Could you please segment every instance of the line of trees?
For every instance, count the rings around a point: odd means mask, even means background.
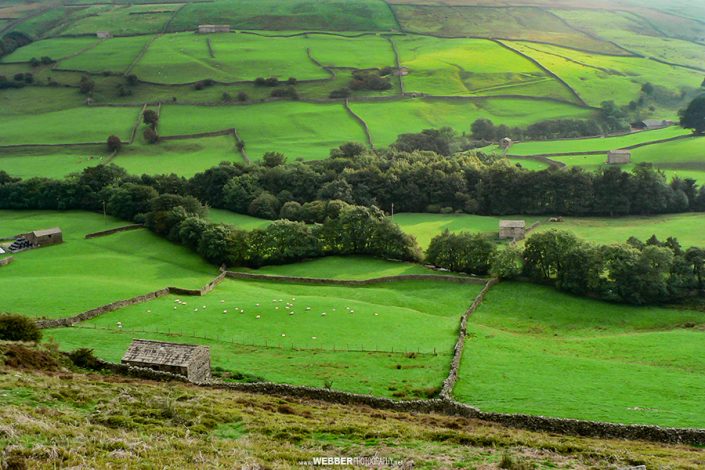
[[[514,246],[498,249],[494,241],[480,234],[444,232],[433,239],[427,252],[427,262],[452,271],[478,275],[491,274],[504,279],[523,278],[534,282],[553,285],[558,289],[578,295],[637,305],[673,303],[704,295],[705,249],[694,247],[684,250],[674,237],[661,242],[654,236],[645,242],[632,237],[624,244],[598,245],[581,240],[568,232],[552,230],[533,234],[526,241],[523,250]]]
[[[123,219],[142,223],[155,233],[193,249],[210,262],[219,265],[258,267],[267,264],[289,263],[311,258],[332,255],[364,255],[415,262],[421,260],[421,252],[414,238],[404,233],[377,208],[356,206],[340,201],[330,201],[325,208],[325,214],[312,224],[285,220],[278,221],[263,229],[246,232],[229,225],[209,223],[206,219],[207,209],[198,199],[190,195],[170,192],[179,187],[179,178],[157,178],[128,176],[123,169],[110,165],[87,168],[81,173],[62,180],[35,178],[27,180],[14,179],[0,170],[0,209],[49,209],[56,210],[79,209],[94,211],[104,210],[109,214]]]

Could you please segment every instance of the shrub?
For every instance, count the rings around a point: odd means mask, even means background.
[[[4,314],[0,316],[0,340],[13,341],[39,341],[42,336],[41,331],[33,320],[27,317],[19,315]]]
[[[68,353],[68,356],[72,363],[77,366],[86,369],[99,369],[100,367],[98,360],[94,354],[94,350],[89,348],[80,348],[75,350]]]
[[[239,92],[237,95],[237,100],[240,102],[244,102],[248,101],[249,97],[248,96],[245,92]]]
[[[151,127],[147,127],[144,131],[143,135],[146,142],[150,144],[155,144],[159,141],[159,137],[155,130]]]
[[[94,91],[95,87],[95,82],[88,76],[85,75],[81,77],[79,84],[79,89],[81,94],[90,94]]]
[[[349,87],[344,87],[343,88],[337,89],[330,92],[329,97],[329,98],[334,99],[342,99],[350,97],[352,93]]]

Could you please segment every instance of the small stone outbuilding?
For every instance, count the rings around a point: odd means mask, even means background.
[[[507,239],[520,240],[525,237],[526,229],[526,222],[523,220],[500,220],[499,227],[499,239]]]
[[[63,243],[63,238],[61,228],[56,227],[48,229],[34,231],[21,235],[34,247],[39,247]]]
[[[97,39],[109,39],[113,37],[112,33],[108,31],[100,31],[96,32]]]
[[[186,377],[189,381],[199,383],[208,382],[211,377],[210,350],[207,346],[164,342],[140,339],[135,339],[125,353],[122,359],[122,364],[176,374]]]
[[[230,25],[198,25],[198,30],[196,31],[200,34],[222,33],[226,33],[230,32]]]
[[[625,164],[630,163],[631,157],[631,151],[627,150],[613,150],[608,153],[608,157],[607,164]]]

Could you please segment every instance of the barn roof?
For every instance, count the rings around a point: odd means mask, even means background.
[[[173,343],[139,339],[135,339],[125,353],[122,359],[123,362],[134,362],[185,367],[189,365],[195,356],[203,351],[209,351],[206,346]]]
[[[664,126],[668,124],[668,120],[658,119],[647,119],[642,121],[647,127],[649,127]]]
[[[521,228],[525,227],[526,223],[524,220],[501,220],[500,223],[500,228]]]
[[[608,153],[613,154],[631,154],[631,151],[627,149],[618,149],[616,150],[612,150]]]
[[[41,230],[38,230],[31,232],[34,236],[38,237],[52,235],[61,233],[61,229],[57,227],[53,228]]]

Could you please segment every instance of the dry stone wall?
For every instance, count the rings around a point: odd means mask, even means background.
[[[3,259],[0,259],[0,267],[9,265],[10,264],[14,261],[14,257],[11,256]]]
[[[108,236],[116,233],[144,228],[142,224],[132,224],[130,225],[123,226],[103,231],[96,232],[85,235],[84,239],[90,239],[99,237]]]
[[[488,279],[445,275],[424,275],[426,274],[389,276],[362,280],[350,280],[332,279],[312,278],[291,276],[269,275],[241,272],[226,271],[225,273],[228,278],[250,280],[258,280],[307,284],[324,285],[349,286],[362,286],[381,283],[411,280],[452,282],[462,284],[485,284]]]

